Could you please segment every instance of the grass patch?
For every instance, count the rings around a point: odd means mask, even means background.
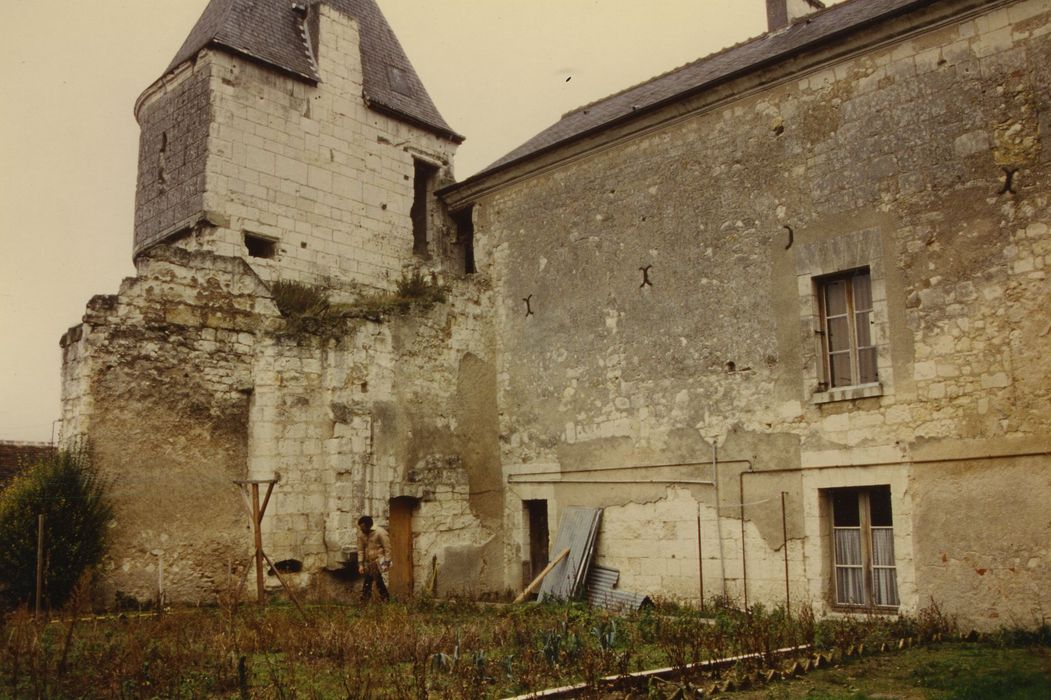
[[[1004,646],[995,638],[980,642],[950,641],[869,656],[810,673],[800,678],[775,683],[758,689],[720,695],[731,700],[826,700],[892,698],[923,700],[1029,700],[1037,698],[1051,698],[1051,646]]]

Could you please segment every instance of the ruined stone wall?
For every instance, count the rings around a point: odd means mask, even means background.
[[[489,311],[493,300],[484,279],[468,278],[453,282],[448,295],[449,301],[422,318],[407,317],[391,327],[397,382],[386,413],[395,419],[386,421],[377,439],[387,448],[391,496],[409,496],[421,499],[414,520],[416,581],[425,582],[432,558],[436,557],[438,594],[490,594],[503,591],[506,585],[503,555],[504,541],[502,524],[504,489],[499,467],[496,377]]]
[[[252,387],[252,361],[255,333],[277,313],[258,278],[242,261],[161,247],[156,256],[139,258],[137,276],[125,281],[118,295],[93,298],[83,322],[63,337],[64,414],[77,417],[63,425],[63,441],[87,440],[91,456],[107,479],[116,508],[111,548],[103,568],[104,589],[111,598],[118,593],[141,600],[156,600],[161,585],[166,599],[194,602],[214,602],[217,592],[236,583],[235,575],[243,569],[251,540],[242,506],[232,482],[247,477],[248,406]]]
[[[414,264],[411,213],[415,157],[439,168],[438,179],[449,180],[455,143],[368,108],[364,102],[357,21],[324,4],[320,6],[318,62],[322,82],[315,86],[223,51],[203,50],[191,70],[191,87],[154,86],[142,99],[139,114],[143,127],[139,192],[157,192],[159,135],[172,113],[186,115],[186,126],[168,133],[169,149],[199,155],[187,163],[201,178],[203,197],[179,199],[179,214],[187,203],[197,207],[204,224],[175,244],[245,258],[265,280],[285,279],[340,288],[348,284],[391,290],[406,268]],[[171,234],[172,216],[156,221],[148,207],[139,214],[145,218],[137,233],[137,252],[162,234]],[[439,264],[446,234],[440,212],[430,207],[430,253]],[[245,234],[272,242],[274,257],[251,257],[245,243]],[[198,120],[205,119],[206,152],[196,142]]]
[[[265,284],[242,259],[161,246],[139,258],[137,276],[126,281],[118,295],[93,299],[84,321],[64,336],[65,443],[86,436],[94,458],[112,482],[116,506],[115,539],[105,570],[105,591],[152,600],[162,579],[167,600],[208,603],[237,584],[251,556],[249,520],[234,480],[277,480],[263,522],[264,547],[273,562],[298,561],[302,571],[288,576],[294,585],[307,586],[324,569],[340,569],[356,547],[355,521],[364,513],[385,524],[392,497],[417,498],[413,522],[418,586],[425,582],[432,557],[437,557],[443,590],[494,591],[502,584],[501,541],[489,520],[502,509],[498,479],[490,492],[497,440],[493,419],[480,414],[496,400],[490,346],[481,311],[487,290],[469,281],[458,282],[448,302],[308,327],[280,315]],[[277,577],[268,573],[266,586],[277,588]]]
[[[466,282],[458,282],[447,304],[386,315],[380,322],[354,322],[339,336],[281,332],[261,342],[254,369],[255,385],[251,410],[250,470],[255,479],[281,475],[267,532],[277,557],[302,561],[308,572],[341,566],[356,545],[356,519],[368,513],[386,526],[391,498],[406,497],[418,500],[413,516],[415,580],[423,586],[433,557],[438,557],[443,591],[469,587],[479,592],[495,590],[502,581],[499,556],[494,556],[484,576],[459,574],[464,564],[445,560],[464,549],[476,567],[484,561],[477,549],[491,543],[498,534],[484,524],[488,513],[499,513],[502,501],[498,480],[492,493],[486,475],[494,473],[496,434],[470,409],[474,393],[495,396],[495,381],[482,370],[464,378],[464,368],[491,354],[483,324],[481,292]]]
[[[481,196],[475,209],[480,267],[494,282],[502,461],[515,489],[504,518],[510,531],[521,533],[520,499],[547,498],[553,517],[567,505],[603,505],[616,536],[599,539],[598,561],[622,568],[622,588],[685,598],[696,597],[697,545],[681,546],[697,524],[719,512],[723,552],[703,541],[706,591],[726,585],[730,596],[776,601],[785,597],[781,494],[785,492],[791,595],[829,609],[828,488],[887,485],[891,488],[898,583],[904,611],[919,608],[933,597],[975,624],[1031,619],[1034,605],[1048,606],[1051,581],[1047,523],[1016,523],[1015,513],[1041,507],[1051,495],[1047,438],[1051,366],[1042,351],[1047,330],[1051,129],[1048,122],[1051,4],[1032,0],[992,4],[946,22],[947,7],[927,8],[844,45],[855,52],[837,59],[815,53],[792,60],[789,75],[772,68],[692,98],[635,132],[626,125],[573,147],[574,157],[543,156],[544,167]],[[871,272],[879,382],[833,391],[820,384],[817,279],[860,267]],[[663,569],[627,545],[624,533],[647,521],[671,542]],[[715,443],[718,450],[720,488],[690,485],[694,508],[677,506],[676,480],[703,479]],[[948,484],[977,517],[948,514]],[[516,572],[526,544],[510,535],[508,569]],[[696,465],[674,474],[634,468],[662,464]],[[980,560],[979,568],[1013,577],[1010,585],[961,563]],[[1000,498],[1015,500],[1017,508],[999,509]],[[585,469],[623,469],[589,476]],[[1004,168],[1015,173],[1007,192]],[[563,483],[591,478],[593,486]]]

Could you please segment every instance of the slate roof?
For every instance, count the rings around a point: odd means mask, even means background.
[[[304,35],[303,21],[293,8],[293,0],[211,0],[166,71],[170,72],[209,45],[219,46],[273,66],[302,79],[319,83],[321,79]],[[375,0],[309,0],[310,4],[324,2],[358,20],[361,34],[361,57],[364,81],[364,97],[370,106],[399,116],[457,142],[464,140],[447,123],[438,111]]]
[[[556,123],[464,182],[474,181],[496,170],[595,131],[685,97],[747,72],[781,60],[865,26],[918,7],[930,4],[936,0],[849,0],[812,14],[785,29],[765,34],[683,66],[638,85],[567,113]]]

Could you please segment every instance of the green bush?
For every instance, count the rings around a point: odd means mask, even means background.
[[[38,462],[8,485],[0,494],[0,580],[0,598],[9,605],[28,604],[35,600],[38,527],[38,515],[44,514],[44,592],[48,605],[59,607],[66,603],[82,575],[100,562],[105,551],[108,526],[112,518],[112,507],[107,497],[105,484],[88,460],[84,449],[63,450]]]

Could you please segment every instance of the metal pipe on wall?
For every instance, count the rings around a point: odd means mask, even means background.
[[[739,474],[740,514],[742,569],[742,590],[744,609],[748,611],[748,585],[746,549],[745,507],[744,480],[744,474],[749,472],[743,471]],[[749,465],[749,471],[751,471],[751,465]]]
[[[700,505],[698,502],[697,507],[697,540],[699,583],[699,599],[700,603],[699,607],[703,610],[705,606],[704,589],[703,551],[701,522],[700,511]]]
[[[715,506],[717,533],[717,539],[719,546],[719,554],[722,589],[722,596],[725,601],[727,596],[725,562],[725,558],[721,524],[720,510],[721,506],[718,473],[718,454],[717,439],[713,438],[712,445],[712,476],[715,492]]]

